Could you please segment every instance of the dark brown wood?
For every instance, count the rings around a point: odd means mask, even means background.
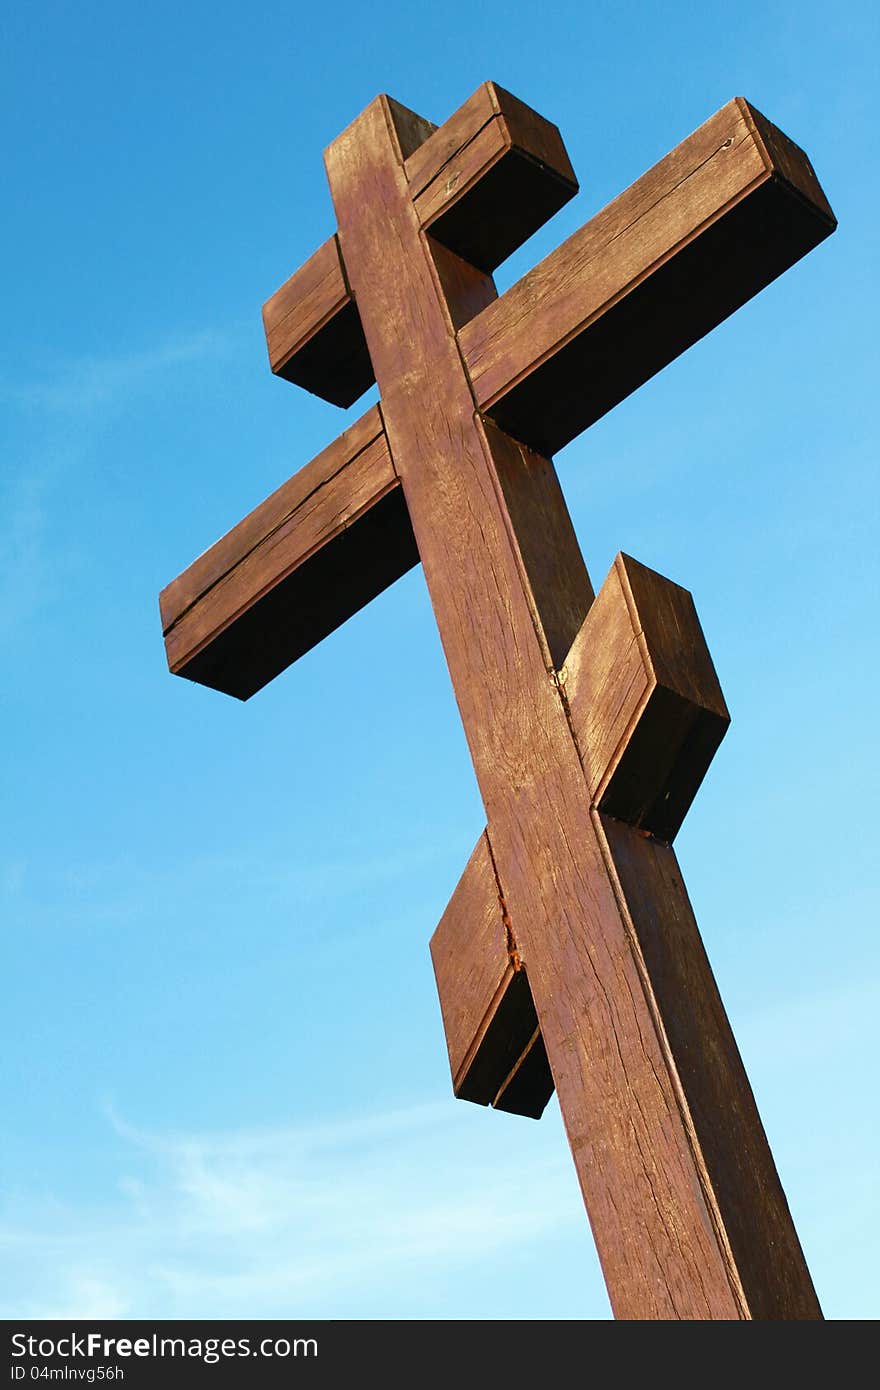
[[[438,128],[434,124],[390,97],[385,97],[393,114],[402,153],[407,158],[423,147]]]
[[[558,129],[495,83],[486,83],[438,130],[417,114],[389,99],[403,148],[414,148],[406,166],[421,224],[439,242],[471,265],[490,272],[574,196],[579,188]],[[349,406],[373,383],[374,377],[357,310],[347,279],[336,236],[330,238],[262,307],[271,371],[339,406]]]
[[[171,669],[246,695],[420,556],[489,822],[431,943],[456,1093],[523,1114],[539,1114],[554,1083],[615,1313],[636,1318],[813,1318],[822,1316],[668,840],[673,837],[729,720],[690,594],[621,555],[595,602],[548,451],[566,441],[833,230],[834,220],[805,156],[743,100],[734,101],[499,300],[488,270],[545,206],[523,211],[529,179],[569,184],[559,132],[490,83],[439,129],[381,96],[328,149],[325,160],[338,222],[337,250],[324,253],[327,277],[310,270],[274,307],[272,353],[287,365],[322,332],[317,304],[330,304],[330,320],[355,305],[383,404],[219,544],[162,595]],[[513,203],[489,232],[496,201]]]
[[[619,555],[566,658],[560,677],[568,701],[571,723],[594,804],[625,822],[672,842],[729,724],[729,716],[690,593],[627,556]]]
[[[330,446],[261,504],[161,593],[160,608],[170,671],[245,700],[414,565],[418,557],[405,503],[386,443],[380,412],[374,407]]]
[[[510,538],[520,569],[526,580],[525,593],[532,610],[535,633],[543,646],[548,671],[561,666],[593,602],[593,589],[552,462],[508,437],[486,420],[483,425],[511,526]]]
[[[350,406],[375,380],[357,311],[346,278],[335,234],[263,304],[263,319],[271,370],[276,374],[341,407]]]
[[[480,837],[430,943],[455,1094],[488,1105],[534,1030],[530,1027],[519,1048],[506,1049],[504,1061],[491,1067],[493,1075],[487,1082],[481,1079],[487,1065],[472,1065],[493,1023],[496,999],[506,992],[515,971],[502,900],[485,831]]]
[[[404,489],[452,679],[487,812],[492,843],[528,975],[599,1251],[618,1314],[625,1316],[737,1316],[740,1307],[716,1239],[702,1186],[695,1182],[689,1140],[652,1014],[591,824],[589,796],[561,703],[532,620],[536,608],[510,542],[512,524],[493,481],[494,459],[482,422],[473,417],[452,330],[420,239],[387,105],[378,100],[330,147],[325,156],[340,236],[382,396],[388,440]],[[645,1268],[647,1262],[662,1274],[662,1283]]]
[[[495,1109],[536,1119],[540,1117],[553,1093],[554,1085],[544,1042],[536,1018],[536,1026],[528,1043],[501,1086],[493,1102]],[[515,978],[528,985],[523,971]],[[529,1002],[534,1006],[529,992]]]
[[[591,800],[558,684],[549,677],[547,637],[536,629],[540,605],[513,539],[517,527],[495,480],[509,448],[473,414],[449,312],[419,228],[388,104],[379,99],[330,147],[325,155],[340,239],[382,397],[388,443],[403,487],[487,814],[493,852],[529,984],[613,1304],[619,1316],[749,1318],[757,1301],[730,1254],[710,1175],[696,1139],[655,997],[591,816]],[[753,1239],[760,1248],[765,1297],[779,1316],[817,1315],[818,1309],[804,1261],[781,1282],[773,1273],[773,1254],[759,1220]]]
[[[732,101],[460,331],[459,339],[478,404],[506,431],[544,453],[554,453],[754,295],[832,232],[837,223],[805,154],[740,97]]]
[[[606,810],[634,828],[671,842],[730,722],[727,710],[690,593],[621,553],[577,632],[559,676],[593,807]],[[527,1067],[523,1055],[536,1044],[537,1016],[485,830],[432,938],[431,947],[456,1096],[539,1116],[553,1091],[543,1045]],[[528,531],[528,518],[523,514],[516,535]],[[533,1077],[537,1089],[523,1085]]]
[[[679,1083],[682,1111],[692,1138],[695,1167],[709,1195],[709,1209],[748,1318],[765,1320],[817,1318],[821,1316],[801,1248],[752,1093],[706,954],[673,850],[657,840],[606,815],[598,815],[597,826],[619,899],[633,938],[633,948],[654,994],[658,1018],[662,1019],[664,1047]]]
[[[554,1089],[528,981],[518,955],[486,832],[481,836],[431,941],[431,950],[456,1096],[538,1119]]]
[[[483,82],[469,98],[448,117],[439,128],[434,127],[415,149],[405,150],[405,170],[413,200],[417,199],[428,186],[485,126],[495,120],[498,110],[498,104],[493,91],[494,83]],[[402,150],[404,146],[399,112],[394,109],[393,114]]]
[[[420,223],[440,242],[478,268],[490,273],[578,192],[578,185],[558,129],[496,84],[487,82],[447,123],[407,160],[406,167]]]

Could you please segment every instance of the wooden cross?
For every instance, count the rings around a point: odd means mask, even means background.
[[[578,189],[557,129],[500,88],[487,82],[439,129],[381,95],[325,151],[338,231],[264,306],[272,371],[344,407],[376,380],[382,400],[175,580],[160,597],[170,670],[244,700],[421,559],[488,820],[431,944],[456,1095],[537,1117],[555,1086],[615,1314],[627,1318],[816,1318],[822,1316],[733,1036],[699,936],[671,843],[729,720],[689,593],[621,554],[595,600],[550,456],[833,231],[836,222],[805,154],[743,99],[733,100],[500,298],[490,272]]]

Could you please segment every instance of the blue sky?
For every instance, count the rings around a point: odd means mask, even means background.
[[[826,1314],[845,1318],[878,1316],[878,1284],[876,795],[877,573],[875,8],[864,4],[602,4],[386,6],[97,5],[7,8],[2,47],[6,177],[4,331],[0,345],[0,625],[5,659],[0,900],[4,977],[0,1314],[8,1316],[608,1317],[608,1306],[554,1100],[540,1125],[453,1101],[427,943],[484,820],[420,570],[412,573],[246,705],[167,675],[158,618],[157,591],[366,407],[343,413],[270,376],[260,320],[260,304],[333,230],[321,158],[322,148],[382,89],[438,122],[490,77],[561,126],[582,193],[497,273],[502,289],[734,95],[743,94],[807,150],[841,223],[838,234],[559,455],[558,469],[595,583],[621,548],[692,589],[734,721],[677,842],[687,882]]]

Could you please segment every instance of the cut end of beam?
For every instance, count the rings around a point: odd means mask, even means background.
[[[262,313],[271,370],[277,375],[338,406],[349,407],[374,383],[374,375],[360,319],[344,270],[338,241],[335,234],[265,302]]]
[[[806,155],[742,98],[730,102],[517,283],[464,326],[458,336],[479,407],[505,431],[543,454],[551,456],[834,232],[836,220]]]
[[[160,604],[170,671],[243,700],[248,698],[418,562],[418,553],[401,487],[392,465],[379,412],[375,407],[205,553],[161,593]]]
[[[619,553],[572,646],[562,673],[573,729],[594,803],[607,813],[666,842],[672,842],[729,725],[730,718],[690,593],[629,557]]]
[[[770,121],[751,103],[741,96],[734,99],[764,150],[766,167],[772,175],[802,197],[818,216],[826,218],[829,233],[837,228],[837,219],[821,186],[806,152]]]
[[[490,273],[578,192],[577,181],[558,129],[497,84],[487,82],[407,160],[406,168],[420,223],[437,241],[483,272]]]
[[[532,1118],[539,1118],[553,1092],[554,1087],[525,970],[515,960],[486,831],[481,836],[435,932],[430,945],[456,1097]]]

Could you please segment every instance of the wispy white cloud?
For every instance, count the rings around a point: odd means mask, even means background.
[[[549,1159],[545,1133],[528,1123],[492,1114],[493,1143],[487,1151],[484,1132],[476,1152],[471,1108],[439,1103],[329,1123],[212,1134],[157,1134],[136,1129],[110,1111],[109,1121],[126,1146],[126,1160],[114,1189],[89,1209],[9,1203],[0,1223],[0,1247],[10,1287],[0,1308],[4,1317],[169,1316],[360,1316],[388,1291],[387,1315],[409,1280],[449,1279],[455,1271],[551,1233],[580,1218],[574,1181],[563,1145],[555,1142]],[[516,1160],[510,1154],[510,1127],[517,1128]]]
[[[588,1287],[591,1275],[584,1215],[555,1105],[541,1125],[443,1101],[381,1113],[221,1132],[159,1131],[136,1125],[109,1106],[101,1146],[119,1156],[102,1192],[71,1205],[35,1189],[7,1199],[0,1207],[0,1317],[336,1317],[431,1316],[432,1295],[445,1315],[460,1290],[538,1250],[553,1251],[579,1232],[578,1275]],[[788,1103],[800,1114],[798,1145],[774,1144],[800,1232],[829,1316],[853,1316],[853,1284],[860,1290],[857,1316],[869,1316],[877,1300],[871,1235],[877,1220],[874,1147],[866,1130],[854,1133],[839,1081],[859,1033],[858,1056],[874,1056],[873,983],[864,987],[832,986],[825,995],[751,1013],[742,1019],[742,1041],[759,1054],[759,1100],[772,1122]],[[790,1037],[807,1038],[806,1015],[823,1019],[815,1045],[796,1058],[790,1053]],[[823,1124],[816,1130],[804,1127],[803,1116],[818,1092],[823,1098]]]

